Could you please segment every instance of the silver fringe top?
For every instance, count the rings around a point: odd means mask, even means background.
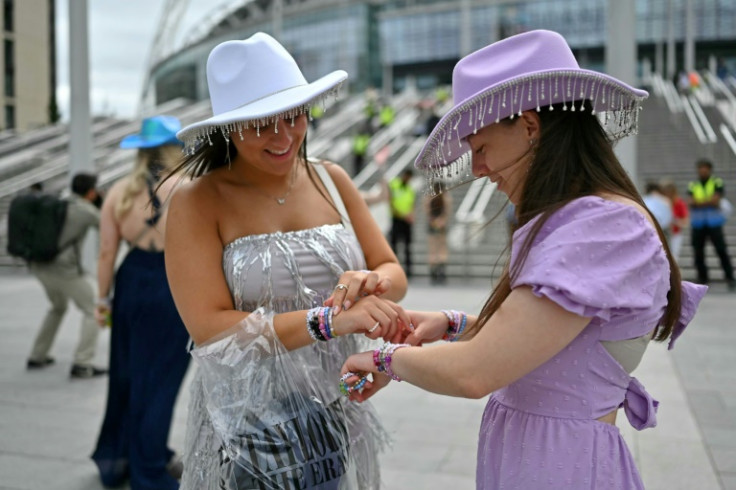
[[[319,305],[330,295],[340,276],[345,270],[365,269],[365,260],[356,237],[341,225],[325,225],[313,229],[248,236],[237,239],[226,246],[223,253],[223,269],[237,310],[248,311],[264,310],[267,315],[252,315],[248,317],[269,319],[271,314],[306,309]],[[355,475],[342,488],[380,488],[378,454],[387,442],[388,438],[370,403],[350,403],[341,398],[337,389],[340,367],[349,354],[369,349],[371,341],[361,336],[349,335],[326,342],[315,343],[288,353],[289,358],[313,380],[321,383],[322,397],[326,403],[343,403],[350,440],[350,449]],[[219,490],[223,488],[221,470],[222,444],[213,427],[207,403],[210,384],[204,386],[203,375],[198,371],[192,387],[181,490]],[[220,391],[247,393],[232,385]]]

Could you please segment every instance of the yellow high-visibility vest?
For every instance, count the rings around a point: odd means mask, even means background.
[[[713,198],[717,187],[722,187],[723,183],[721,178],[715,177],[711,177],[704,183],[697,181],[690,182],[689,186],[689,190],[695,203],[697,204],[708,201]]]
[[[391,193],[391,205],[394,216],[401,217],[407,216],[413,212],[416,194],[413,188],[409,185],[404,186],[400,178],[397,177],[391,181],[389,185]]]

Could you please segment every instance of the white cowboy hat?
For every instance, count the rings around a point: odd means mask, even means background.
[[[177,133],[177,137],[184,142],[186,150],[192,150],[218,130],[227,138],[230,133],[250,127],[259,128],[281,119],[291,119],[306,112],[323,98],[336,92],[347,77],[346,71],[337,70],[311,83],[307,82],[292,56],[279,42],[267,34],[260,32],[243,41],[226,41],[216,46],[209,55],[206,70],[213,117],[187,126]]]

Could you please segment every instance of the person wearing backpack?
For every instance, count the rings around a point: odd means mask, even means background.
[[[97,176],[87,173],[78,173],[73,177],[71,185],[72,194],[66,201],[66,211],[58,241],[58,253],[49,261],[28,258],[30,272],[40,281],[49,300],[50,306],[40,326],[27,363],[27,369],[40,369],[54,363],[54,359],[48,355],[70,300],[77,306],[82,313],[79,338],[70,374],[72,378],[90,378],[106,374],[107,370],[92,365],[99,331],[95,317],[95,292],[89,275],[85,273],[81,263],[81,246],[90,227],[99,228],[100,213],[97,205],[101,204],[102,197],[96,187]]]

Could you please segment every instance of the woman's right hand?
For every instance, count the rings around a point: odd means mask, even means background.
[[[108,319],[111,312],[109,307],[105,305],[99,304],[95,308],[94,315],[97,322],[100,327],[108,326]]]
[[[407,313],[414,328],[407,336],[400,339],[397,343],[406,343],[416,346],[420,346],[424,343],[434,342],[443,338],[449,327],[449,321],[447,317],[443,312],[408,311]]]
[[[368,337],[372,339],[382,338],[393,342],[406,335],[410,329],[411,321],[404,309],[394,302],[374,296],[367,296],[358,301],[348,310],[344,310],[332,319],[332,330],[339,335],[355,333],[363,333]]]

